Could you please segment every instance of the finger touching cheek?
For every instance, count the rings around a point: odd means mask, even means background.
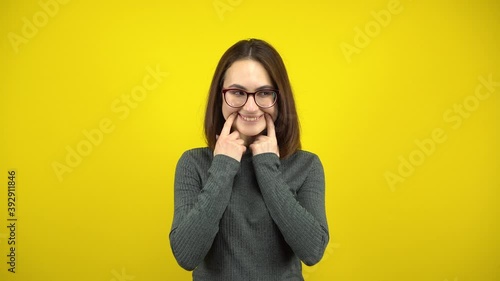
[[[223,116],[226,121],[228,117],[232,114],[238,111],[237,110],[237,109],[230,108],[226,106],[224,107],[223,105],[222,112]]]
[[[278,116],[278,110],[277,106],[275,106],[271,108],[265,113],[268,113],[272,118],[273,122],[275,122],[277,120]]]
[[[275,123],[278,117],[278,115],[277,111],[273,111],[275,112],[270,112],[266,114],[266,115],[270,116],[273,122],[274,123]]]

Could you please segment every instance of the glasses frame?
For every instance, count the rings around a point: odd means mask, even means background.
[[[249,95],[253,95],[255,103],[259,108],[261,108],[265,109],[273,107],[276,103],[278,99],[279,91],[276,89],[265,89],[259,90],[255,92],[250,92],[237,88],[225,88],[227,89],[222,89],[222,93],[224,101],[229,107],[234,108],[242,108],[248,101]],[[226,99],[226,92],[230,91],[231,90],[235,90],[243,92],[246,94],[246,99],[244,103],[240,106],[236,107],[229,104]],[[256,99],[255,98],[255,94],[259,93],[260,92],[265,92],[267,91],[271,91],[276,93],[276,97],[272,105],[268,106],[262,106],[258,104]]]

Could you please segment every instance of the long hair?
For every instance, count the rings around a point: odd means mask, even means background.
[[[204,128],[206,140],[209,147],[214,150],[216,142],[216,135],[220,134],[225,122],[222,112],[222,87],[227,69],[236,61],[244,59],[250,59],[259,62],[265,69],[268,73],[275,88],[279,90],[277,102],[278,110],[278,116],[275,122],[276,136],[280,152],[280,157],[285,158],[301,148],[299,123],[292,91],[291,86],[285,66],[281,57],[277,51],[268,43],[262,40],[256,39],[240,40],[228,49],[221,58],[217,66],[210,86],[205,116]]]

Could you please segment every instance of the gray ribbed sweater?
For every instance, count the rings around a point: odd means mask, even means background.
[[[309,152],[299,151],[285,159],[279,159],[274,153],[266,153],[254,156],[247,150],[240,162],[225,155],[213,156],[213,152],[208,148],[197,148],[185,152],[177,164],[174,187],[175,203],[174,218],[170,235],[170,242],[173,253],[180,266],[187,270],[193,270],[193,280],[239,281],[244,280],[261,281],[274,280],[303,280],[300,261],[312,266],[321,259],[329,239],[325,210],[324,175],[322,164],[317,156]]]

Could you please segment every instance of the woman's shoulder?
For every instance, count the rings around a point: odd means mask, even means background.
[[[208,147],[199,147],[195,148],[192,148],[185,151],[184,154],[209,154],[211,153],[211,149]]]
[[[185,151],[182,155],[180,161],[193,161],[191,160],[198,161],[202,161],[207,160],[211,161],[212,157],[213,159],[213,154],[210,148],[208,147],[200,147],[196,148],[193,148]]]
[[[312,152],[304,150],[299,150],[283,160],[285,162],[295,163],[306,164],[310,164],[314,162],[318,163],[322,163],[321,162],[318,155]]]
[[[319,159],[318,155],[310,151],[304,150],[298,150],[289,157],[292,157],[308,159],[318,158]]]

